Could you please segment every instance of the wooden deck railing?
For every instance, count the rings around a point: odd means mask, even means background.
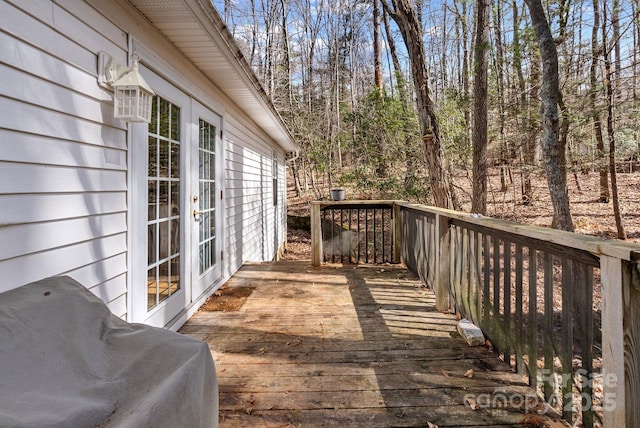
[[[391,242],[392,262],[403,262],[435,292],[438,310],[455,311],[480,326],[504,360],[519,372],[528,375],[530,384],[548,402],[555,403],[568,421],[579,415],[584,427],[594,426],[602,414],[605,427],[632,427],[640,418],[640,407],[636,403],[640,386],[640,246],[510,222],[431,207],[391,201],[350,201],[346,202],[315,202],[311,203],[312,259],[314,266],[326,261],[357,262],[378,262],[387,259],[351,257],[355,248],[372,247],[374,242]],[[363,232],[353,226],[353,218],[362,218],[362,211],[387,207],[392,216],[377,222],[380,232]],[[358,230],[347,246],[332,241],[343,232]],[[330,245],[330,252],[323,251],[324,245]],[[339,252],[342,248],[348,252],[348,256]]]
[[[400,243],[401,233],[400,224],[397,220],[400,214],[399,207],[392,201],[357,201],[313,202],[311,216],[313,246],[312,250],[314,265],[318,265],[323,262],[340,263],[400,263]]]

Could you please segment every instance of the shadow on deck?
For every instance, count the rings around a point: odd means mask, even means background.
[[[307,261],[247,264],[226,285],[232,287],[256,287],[244,306],[237,312],[198,312],[180,329],[182,333],[208,342],[216,363],[220,392],[220,427],[344,426],[348,427],[443,426],[511,426],[540,420],[539,416],[527,415],[518,407],[531,409],[537,401],[524,379],[514,373],[486,347],[469,347],[457,333],[455,316],[437,312],[433,295],[408,270],[394,266],[327,266],[312,268]]]

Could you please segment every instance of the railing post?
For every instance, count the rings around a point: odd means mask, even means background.
[[[436,262],[435,266],[437,270],[435,275],[434,290],[436,297],[436,310],[443,312],[449,311],[450,307],[449,297],[450,295],[450,237],[449,218],[440,214],[435,214],[435,239],[434,239]]]
[[[603,405],[604,415],[604,428],[626,427],[625,418],[626,411],[625,382],[624,325],[624,310],[623,293],[625,288],[631,286],[625,279],[624,264],[619,258],[607,256],[600,256],[602,287],[602,340],[604,399]]]
[[[311,237],[311,250],[312,266],[320,266],[322,262],[322,234],[320,210],[320,203],[316,202],[310,202],[310,215]]]
[[[392,251],[393,255],[393,263],[401,263],[401,253],[403,242],[403,238],[402,233],[403,229],[402,222],[402,213],[401,206],[396,203],[392,204],[393,214],[393,247]]]

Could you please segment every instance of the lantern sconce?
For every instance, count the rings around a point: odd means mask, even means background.
[[[148,123],[151,121],[152,99],[155,93],[141,75],[138,69],[138,58],[136,54],[132,58],[132,64],[130,67],[122,66],[112,57],[101,51],[98,56],[98,81],[101,86],[114,91],[114,117],[129,122],[139,122]]]

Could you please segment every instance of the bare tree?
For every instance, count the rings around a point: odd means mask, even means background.
[[[593,23],[591,40],[592,44],[592,55],[590,69],[590,90],[589,95],[592,119],[593,119],[594,134],[596,141],[597,165],[599,173],[599,182],[600,190],[599,201],[603,203],[608,203],[610,197],[608,179],[608,167],[605,161],[605,151],[601,117],[597,105],[597,76],[598,60],[602,53],[598,40],[598,33],[600,25],[600,16],[598,0],[593,0]]]
[[[559,85],[558,92],[558,106],[560,110],[561,117],[559,129],[559,146],[560,168],[565,184],[567,183],[567,145],[571,121],[571,116],[569,111],[569,107],[565,102],[563,93]],[[567,31],[567,27],[571,5],[571,0],[560,0],[558,13],[559,21],[559,37],[555,40],[556,45],[560,45],[563,57],[565,77],[569,75],[572,64],[571,56],[568,51]]]
[[[459,57],[461,57],[461,66],[458,75],[464,101],[462,105],[465,120],[466,142],[470,141],[471,131],[471,112],[469,103],[470,95],[470,85],[469,80],[470,76],[469,55],[469,47],[470,43],[468,39],[469,30],[468,17],[468,2],[464,1],[454,1],[453,11],[456,17],[455,23],[459,49]]]
[[[392,0],[393,9],[386,0],[382,0],[382,4],[387,12],[397,24],[408,52],[412,71],[420,127],[423,141],[425,145],[426,157],[431,182],[430,184],[435,205],[444,208],[455,208],[453,194],[445,165],[444,149],[441,139],[438,119],[430,92],[429,77],[423,38],[422,24],[418,17],[418,12],[409,0]]]
[[[286,94],[285,104],[288,110],[289,111],[293,111],[293,97],[292,86],[291,63],[291,55],[289,38],[288,27],[288,17],[287,0],[280,0],[281,6],[281,26],[283,47],[282,48],[284,57],[282,61],[285,73],[285,77],[282,84],[286,85],[285,95]]]
[[[508,161],[511,157],[508,141],[505,135],[505,118],[506,116],[505,99],[507,95],[505,90],[504,55],[504,44],[502,38],[503,23],[502,0],[497,0],[495,6],[493,16],[494,26],[495,52],[496,86],[498,99],[499,117],[499,122],[500,164],[501,192],[507,191],[507,177],[510,172]]]
[[[522,204],[529,204],[533,202],[533,191],[531,177],[535,159],[538,130],[538,123],[532,116],[533,114],[529,105],[530,101],[537,97],[539,86],[539,60],[535,55],[531,59],[529,82],[529,91],[527,91],[526,83],[522,64],[524,47],[521,38],[520,26],[521,22],[520,10],[517,0],[512,0],[513,50],[513,67],[517,77],[515,87],[516,96],[514,113],[516,122],[524,132],[525,140],[520,146],[520,153],[522,161],[521,184]]]
[[[554,223],[559,230],[574,231],[566,185],[561,172],[559,145],[559,134],[558,98],[559,90],[558,65],[557,52],[547,19],[545,15],[541,0],[525,0],[528,7],[539,47],[542,64],[543,78],[541,89],[541,96],[543,116],[543,129],[542,144],[544,165],[554,213]]]
[[[610,55],[611,46],[609,46],[607,34],[607,7],[605,3],[603,10],[602,30],[603,38],[602,42],[603,46],[603,56],[605,67],[605,83],[607,111],[607,135],[609,143],[609,170],[611,181],[611,194],[618,239],[626,239],[626,233],[624,227],[620,208],[615,159],[616,142],[614,124],[614,92],[611,60]],[[614,11],[616,10],[617,0],[614,0]],[[616,38],[613,43],[616,44],[620,42]],[[615,12],[612,20],[615,22]]]
[[[381,17],[379,0],[373,0],[373,38],[374,60],[374,79],[375,85],[381,95],[383,88],[382,67],[382,54],[380,30],[381,24]]]
[[[395,40],[392,33],[388,13],[383,9],[382,11],[386,37],[386,41],[389,48],[389,53],[391,57],[393,65],[393,69],[397,83],[398,91],[400,98],[404,104],[406,101],[406,92],[405,83],[403,72],[396,47]]]
[[[476,31],[474,51],[474,113],[472,141],[473,147],[473,175],[472,198],[472,212],[486,215],[487,191],[487,145],[488,123],[487,109],[488,93],[488,56],[489,44],[488,31],[490,4],[489,0],[477,0],[476,5]]]

